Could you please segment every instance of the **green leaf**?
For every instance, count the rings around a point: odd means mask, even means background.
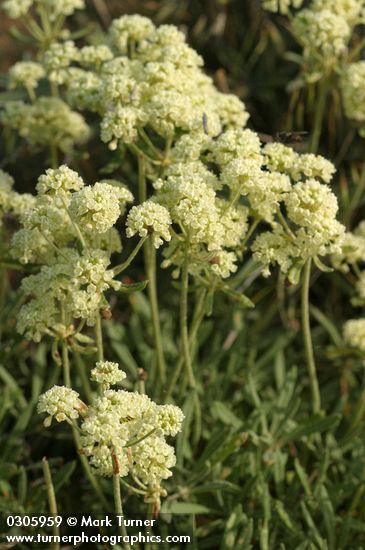
[[[5,383],[9,390],[13,391],[19,401],[20,406],[24,409],[27,405],[27,402],[24,396],[22,391],[17,382],[5,368],[0,364],[0,379]]]
[[[76,467],[77,463],[76,461],[73,461],[66,464],[59,470],[53,475],[53,481],[54,487],[56,492],[64,485],[68,482],[74,471]]]
[[[233,426],[233,427],[238,429],[242,427],[243,422],[232,412],[229,409],[223,402],[219,401],[214,401],[211,407],[211,410],[214,417],[220,420],[225,424],[229,426]]]
[[[287,529],[293,533],[297,533],[298,529],[296,525],[293,522],[290,516],[286,510],[285,510],[283,502],[278,500],[275,500],[274,504],[275,510],[280,519]]]
[[[195,494],[220,491],[231,493],[235,493],[237,494],[241,492],[241,488],[233,483],[223,480],[214,481],[196,487],[190,490],[190,492]]]
[[[118,291],[124,293],[129,293],[140,292],[144,290],[147,286],[148,284],[148,280],[141,281],[141,282],[126,284],[127,283],[122,283],[120,289],[119,287]]]
[[[319,269],[323,272],[330,273],[334,271],[334,269],[324,264],[318,257],[319,256],[314,256],[313,259],[314,263],[317,267]]]
[[[200,504],[188,502],[180,502],[174,501],[172,502],[167,502],[162,506],[161,511],[162,513],[183,514],[212,514],[212,509]]]
[[[254,308],[255,304],[244,294],[230,288],[229,286],[225,285],[220,288],[221,291],[232,299],[240,305],[245,308]]]
[[[14,476],[18,471],[18,467],[16,464],[10,463],[4,463],[0,465],[0,478],[3,479],[8,479]]]
[[[342,417],[338,414],[334,414],[324,418],[322,418],[317,416],[313,416],[306,421],[301,425],[296,428],[282,438],[281,444],[291,441],[299,440],[306,436],[316,433],[323,432],[334,428],[339,422]]]

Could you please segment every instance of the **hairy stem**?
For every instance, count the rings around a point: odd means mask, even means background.
[[[146,268],[148,281],[148,293],[151,310],[153,329],[157,361],[157,366],[160,382],[162,387],[164,386],[166,379],[166,367],[163,348],[158,303],[156,273],[156,250],[153,245],[152,241],[146,242],[147,253],[145,253]]]
[[[196,352],[196,339],[200,326],[205,314],[205,303],[206,291],[202,290],[199,295],[197,300],[189,334],[189,343],[191,351],[191,356],[192,361]],[[172,374],[166,393],[165,402],[171,401],[172,392],[176,384],[179,377],[184,364],[184,358],[180,357]]]
[[[114,274],[117,275],[121,273],[126,269],[127,269],[135,257],[136,256],[148,237],[142,237],[139,241],[126,260],[121,264],[117,266],[113,269]]]
[[[73,357],[75,361],[76,368],[78,372],[80,378],[84,393],[90,403],[93,398],[92,390],[91,387],[88,376],[86,374],[86,367],[84,362],[79,352],[73,351]]]
[[[162,342],[162,338],[159,313],[157,292],[156,269],[156,251],[151,240],[144,243],[144,255],[145,267],[148,280],[148,294],[151,310],[154,338],[156,353],[157,367],[160,381],[162,388],[166,380],[166,368]],[[142,155],[138,155],[138,175],[139,201],[144,202],[147,196],[145,166],[145,159]]]
[[[139,153],[138,156],[138,184],[139,202],[141,203],[145,201],[147,197],[146,173],[146,165],[145,158],[143,154]]]
[[[100,312],[98,312],[96,317],[95,332],[95,336],[97,351],[97,361],[100,362],[104,361],[104,348],[103,344],[102,325]]]
[[[115,474],[113,476],[113,487],[114,501],[115,511],[118,516],[123,516],[123,511],[121,494],[120,479],[119,475]],[[127,532],[123,522],[120,523],[119,529],[120,533],[123,537],[127,537]],[[124,546],[126,550],[130,550],[130,545],[125,541]]]
[[[310,326],[309,305],[309,292],[311,268],[311,258],[305,263],[303,274],[301,302],[302,316],[302,329],[307,361],[307,365],[310,382],[312,397],[312,405],[313,413],[319,413],[321,408],[319,385],[318,382],[312,342]]]
[[[327,94],[327,80],[325,76],[320,82],[318,91],[317,98],[316,106],[314,116],[314,122],[310,140],[309,151],[312,153],[317,153],[319,145],[321,134],[323,120]]]
[[[86,476],[88,479],[101,503],[106,510],[108,509],[108,504],[98,483],[96,479],[91,470],[89,463],[87,459],[81,452],[82,446],[78,430],[74,427],[72,427],[72,432],[75,445],[76,449]],[[70,364],[67,343],[64,339],[62,342],[62,359],[64,375],[64,382],[67,387],[71,387],[70,372]]]
[[[47,459],[45,456],[42,460],[43,473],[46,485],[49,507],[51,513],[53,517],[58,516],[58,511],[56,498],[51,473]],[[59,527],[55,522],[52,527],[53,537],[60,537],[60,532]],[[52,550],[60,550],[60,544],[54,538],[55,542],[51,546]]]
[[[67,343],[64,339],[62,342],[62,360],[63,372],[64,382],[65,386],[71,388],[70,368],[70,364],[68,351],[68,347]]]
[[[188,286],[189,280],[187,259],[185,259],[182,269],[181,280],[180,303],[180,321],[181,341],[184,360],[188,381],[191,388],[196,388],[196,383],[192,366],[191,354],[190,353],[190,345],[188,331]]]

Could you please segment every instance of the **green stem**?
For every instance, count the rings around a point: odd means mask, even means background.
[[[138,371],[138,389],[139,393],[143,394],[147,393],[145,391],[145,372],[143,368],[139,368]]]
[[[93,398],[92,390],[90,384],[89,379],[86,374],[86,367],[79,353],[74,350],[73,355],[75,360],[75,364],[80,378],[84,393],[88,401],[91,402]]]
[[[191,388],[196,388],[196,383],[192,366],[192,362],[190,352],[190,347],[188,331],[188,287],[189,279],[187,258],[185,258],[182,269],[181,280],[180,303],[180,321],[181,341],[184,360],[188,380]]]
[[[57,504],[54,487],[52,479],[51,473],[47,459],[45,456],[42,460],[42,465],[44,477],[47,489],[47,493],[49,506],[50,511],[53,517],[58,516],[58,511]],[[55,522],[52,528],[53,537],[60,537],[60,532],[59,527]],[[55,542],[54,541],[51,546],[52,550],[60,550],[60,544],[54,538]]]
[[[147,198],[146,172],[146,167],[145,158],[143,154],[139,153],[138,156],[138,183],[139,201],[140,203],[144,202]]]
[[[312,397],[312,408],[314,414],[319,413],[321,408],[319,385],[318,382],[312,342],[310,325],[309,306],[309,292],[311,268],[311,259],[309,259],[304,266],[302,288],[302,300],[301,304],[302,312],[302,328],[307,361],[307,365],[310,382]]]
[[[151,310],[155,346],[157,358],[157,365],[161,386],[164,386],[166,379],[166,367],[163,348],[158,303],[156,273],[156,250],[151,240],[146,243],[145,255],[145,259],[148,283],[148,293]]]
[[[80,438],[80,435],[75,427],[72,427],[73,438],[77,452],[84,470],[85,474],[89,480],[94,490],[100,501],[106,510],[108,510],[108,504],[99,485],[92,472],[89,463],[87,459],[84,455],[80,453],[82,446]],[[64,382],[67,387],[71,387],[70,372],[70,364],[67,343],[64,339],[62,345],[62,359],[64,374]]]
[[[202,290],[200,293],[196,303],[192,322],[189,337],[189,344],[192,351],[191,354],[193,360],[196,351],[197,343],[196,339],[200,326],[205,314],[205,303],[206,291]],[[176,364],[175,370],[173,372],[167,390],[165,400],[166,403],[170,401],[174,387],[175,387],[183,366],[184,366],[184,358],[181,356],[179,360]]]
[[[109,511],[109,505],[97,480],[93,474],[87,458],[82,452],[82,446],[79,431],[74,427],[72,427],[73,438],[77,452],[85,474],[90,483],[94,490],[96,495],[97,496],[105,511]]]
[[[146,439],[151,435],[156,432],[157,428],[154,428],[151,430],[146,434],[137,439],[131,440],[126,442],[125,446],[127,447],[131,447],[136,445],[142,441]]]
[[[154,159],[141,149],[134,143],[129,143],[128,147],[132,153],[138,157],[136,158],[143,157],[148,160],[151,164],[158,166],[162,166],[162,161],[159,161]]]
[[[327,82],[326,77],[323,77],[319,84],[318,94],[317,98],[316,107],[314,115],[314,123],[310,140],[309,151],[312,153],[317,153],[321,134],[324,112],[326,102],[327,90]]]
[[[117,275],[121,273],[126,269],[127,269],[145,242],[147,240],[148,236],[141,238],[136,246],[126,260],[121,264],[113,269],[114,274]]]
[[[50,144],[50,148],[51,164],[53,169],[55,169],[57,168],[59,164],[58,157],[57,148],[54,142],[51,142]]]
[[[32,87],[26,86],[26,89],[31,102],[34,103],[36,100],[36,95]]]
[[[123,509],[122,504],[121,493],[120,480],[119,475],[115,474],[113,476],[113,489],[114,499],[115,511],[118,516],[123,516]],[[119,527],[120,534],[124,537],[127,537],[127,532],[125,526],[122,521]],[[124,542],[124,546],[126,550],[130,550],[130,546],[128,542]]]
[[[100,312],[98,312],[96,317],[95,332],[95,336],[97,351],[97,361],[100,362],[104,361],[104,350],[103,341],[102,328],[101,317]]]
[[[67,343],[64,339],[62,342],[62,360],[63,372],[64,382],[65,386],[71,388],[70,368],[70,364],[68,351],[68,347]]]
[[[157,365],[161,386],[164,385],[166,378],[166,368],[163,349],[160,323],[157,292],[156,271],[156,251],[151,240],[144,242],[144,259],[146,272],[149,283],[148,284],[148,293],[151,310],[154,337],[157,360]],[[138,177],[139,199],[140,203],[144,202],[147,197],[147,192],[145,167],[145,160],[144,156],[140,154],[138,157]]]
[[[253,222],[246,235],[242,243],[242,247],[244,247],[254,232],[261,220],[256,218]]]
[[[163,157],[163,154],[158,150],[149,137],[143,128],[140,128],[139,132],[141,137],[146,144],[156,156],[157,157],[160,159],[164,158]]]
[[[42,29],[41,28],[33,18],[29,19],[27,19],[23,18],[23,23],[25,27],[31,35],[36,41],[41,42],[43,41],[45,37]]]
[[[355,191],[351,199],[347,211],[345,220],[347,227],[350,223],[353,212],[357,207],[360,200],[363,194],[365,187],[365,162],[360,177],[360,178],[355,188]]]
[[[88,248],[86,242],[78,224],[75,222],[70,213],[67,205],[64,199],[61,196],[62,203],[70,220],[72,225],[75,230],[77,236],[84,250],[88,250]]]
[[[154,506],[154,502],[148,504],[148,506],[147,519],[152,520],[154,516],[153,514]],[[148,541],[145,545],[145,550],[152,550],[154,549],[154,545],[153,545],[149,542]]]
[[[290,228],[281,211],[279,209],[278,212],[278,217],[280,222],[287,233],[292,239],[296,237]]]
[[[0,331],[0,342],[1,342],[3,330],[3,322],[5,325],[5,316],[3,315],[5,304],[8,288],[8,280],[6,268],[6,264],[0,262],[0,310],[1,314]],[[0,234],[1,242],[4,244],[0,244],[2,254],[4,251],[4,246],[7,241],[7,237],[4,227]]]

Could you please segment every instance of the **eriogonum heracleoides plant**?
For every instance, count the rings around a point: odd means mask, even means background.
[[[116,364],[105,361],[101,318],[111,316],[109,296],[125,287],[119,278],[143,248],[156,355],[160,395],[169,401],[178,379],[190,386],[198,418],[201,381],[194,365],[196,336],[204,316],[211,314],[215,292],[222,292],[249,308],[254,304],[242,293],[241,274],[254,261],[266,278],[276,265],[293,285],[302,281],[303,325],[314,413],[321,411],[309,325],[308,294],[312,260],[322,271],[327,269],[322,260],[329,255],[340,255],[345,229],[337,219],[338,201],[329,186],[336,168],[327,159],[313,153],[301,154],[280,143],[261,144],[258,134],[244,127],[249,119],[244,105],[235,95],[220,93],[203,70],[203,59],[187,45],[184,34],[172,25],[155,26],[149,19],[136,15],[117,18],[99,44],[79,47],[75,37],[61,31],[65,16],[81,7],[81,3],[59,3],[59,13],[49,18],[51,34],[35,32],[34,24],[28,29],[39,46],[37,60],[17,63],[9,73],[9,88],[24,88],[28,99],[6,103],[1,119],[8,136],[13,132],[33,147],[49,150],[52,167],[37,180],[37,196],[27,200],[20,213],[20,228],[12,238],[11,255],[22,264],[31,264],[35,271],[20,283],[25,300],[18,315],[17,328],[27,338],[38,342],[45,337],[51,339],[54,360],[63,365],[65,386],[53,387],[40,398],[39,410],[58,420],[70,422],[86,473],[98,491],[94,473],[113,477],[116,503],[120,503],[118,478],[130,475],[146,498],[157,506],[164,491],[160,482],[169,476],[175,454],[163,438],[177,433],[184,416],[172,405],[158,406],[143,394],[109,389],[125,377]],[[159,316],[156,275],[159,262],[178,282],[180,336],[178,343],[181,353],[172,371],[166,362]],[[92,138],[111,161],[104,171],[113,175],[87,186],[79,174],[70,168],[77,143],[88,149],[87,138]],[[95,396],[84,378],[87,406],[71,386],[70,353],[76,361],[85,355],[96,355],[98,361],[90,376],[99,386],[99,396]],[[4,3],[11,16],[46,14],[50,4],[39,1],[24,3],[24,9],[17,13],[12,2]],[[120,265],[114,259],[124,237],[138,239],[129,256]],[[128,188],[119,181],[125,163],[136,168],[136,176]],[[125,212],[125,225],[114,226]],[[189,307],[194,301],[194,313],[190,316]]]

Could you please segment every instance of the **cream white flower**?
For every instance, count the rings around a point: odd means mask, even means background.
[[[269,170],[275,172],[280,172],[288,174],[295,180],[299,177],[300,173],[299,164],[299,154],[297,153],[291,148],[281,143],[272,142],[267,144],[263,147],[264,163]]]
[[[109,31],[113,43],[117,46],[121,53],[125,54],[128,53],[128,45],[132,48],[137,46],[137,44],[150,36],[155,28],[151,20],[145,17],[136,14],[134,15],[126,15],[114,20]]]
[[[128,215],[126,222],[126,232],[128,237],[131,237],[137,234],[141,237],[145,237],[151,233],[153,243],[156,248],[160,247],[164,240],[169,242],[171,239],[170,228],[172,222],[169,212],[165,207],[155,202],[148,200],[137,206],[132,207]]]
[[[115,385],[119,383],[126,378],[126,373],[119,369],[118,363],[107,361],[100,361],[96,363],[96,367],[91,371],[91,379],[101,385],[108,390],[111,385]]]
[[[18,131],[20,135],[32,145],[47,147],[52,143],[64,152],[68,152],[76,143],[84,142],[89,136],[89,128],[84,119],[80,114],[73,111],[59,98],[43,96],[37,99],[34,104],[29,105],[19,101],[9,102],[6,103],[2,117],[3,124],[8,127]]]
[[[44,56],[43,63],[48,75],[49,80],[58,84],[64,84],[68,78],[68,72],[67,70],[73,61],[77,60],[79,56],[79,52],[72,40],[62,42],[55,42],[50,45]]]
[[[344,338],[346,343],[352,347],[357,348],[363,352],[365,352],[365,319],[353,319],[348,321],[344,324],[343,331]]]
[[[72,191],[78,191],[84,187],[84,181],[77,173],[69,168],[65,164],[56,169],[48,169],[45,174],[41,175],[38,180],[36,188],[39,194],[39,195],[48,194],[52,194],[62,192],[67,195]]]
[[[328,66],[337,63],[338,56],[345,52],[351,32],[351,28],[345,18],[329,9],[328,10],[327,5],[325,9],[318,11],[307,9],[302,10],[293,18],[293,29],[297,38],[304,45],[304,55],[308,59],[318,60],[318,56],[322,56],[321,65]]]
[[[167,479],[173,475],[170,469],[176,465],[176,459],[173,447],[167,444],[163,438],[156,436],[151,436],[137,445],[134,452],[135,456],[135,464],[133,470],[141,481],[147,485],[160,484],[162,480]]]
[[[263,8],[268,11],[282,13],[280,14],[286,15],[289,13],[291,8],[297,9],[302,6],[304,0],[263,0],[262,2]]]
[[[334,165],[329,161],[323,157],[319,155],[309,154],[303,154],[299,155],[298,162],[298,168],[303,175],[307,178],[319,179],[327,183],[331,181],[334,174],[336,170]]]
[[[313,179],[310,179],[304,182],[297,183],[287,195],[286,193],[285,202],[289,219],[298,225],[317,229],[321,231],[323,227],[332,223],[336,216],[338,209],[338,205],[337,198],[328,187]]]
[[[110,149],[116,149],[117,147],[118,139],[126,143],[131,143],[135,141],[138,135],[138,130],[139,126],[144,126],[148,119],[147,115],[143,110],[127,106],[125,107],[119,106],[107,112],[104,117],[101,124],[101,140],[109,144]]]
[[[343,239],[341,252],[339,254],[332,256],[332,263],[335,268],[346,273],[349,271],[349,266],[353,266],[359,262],[365,262],[365,236],[358,234],[354,233],[346,232]]]
[[[5,0],[2,7],[9,17],[16,19],[26,14],[32,5],[35,0]]]
[[[85,230],[91,232],[103,233],[110,229],[115,223],[121,214],[121,209],[131,198],[131,194],[125,188],[116,186],[105,182],[97,182],[92,186],[87,186],[72,195],[69,211],[73,219]]]
[[[181,431],[183,421],[185,417],[182,411],[179,407],[172,405],[168,404],[159,406],[157,410],[157,424],[160,429],[164,435],[168,435],[175,436]]]
[[[16,62],[9,70],[9,88],[11,89],[19,87],[23,87],[30,90],[34,90],[38,85],[39,81],[45,76],[45,71],[41,64],[36,62],[30,61]]]
[[[321,11],[324,9],[330,10],[332,12],[344,18],[350,25],[354,25],[363,22],[363,18],[364,14],[363,11],[365,6],[365,2],[362,0],[313,0],[311,4],[311,9],[315,11]]]
[[[365,271],[363,271],[359,277],[357,281],[355,286],[357,294],[357,299],[356,297],[354,301],[356,305],[361,305],[365,304]]]
[[[345,112],[348,118],[361,122],[365,122],[365,61],[359,61],[357,62],[348,64],[344,70],[340,81]]]
[[[210,269],[214,274],[223,279],[228,277],[238,269],[236,264],[237,260],[237,256],[232,252],[227,251],[223,250],[224,251],[218,251],[216,255],[209,261],[209,265]]]
[[[113,53],[107,45],[102,44],[95,46],[85,46],[79,50],[79,54],[78,59],[80,64],[84,67],[94,67],[99,68],[103,63],[112,59],[113,57]]]
[[[37,409],[37,413],[46,413],[49,415],[44,422],[46,426],[50,425],[53,417],[59,422],[66,421],[71,422],[79,417],[79,414],[82,409],[86,409],[85,405],[80,401],[78,393],[70,388],[62,386],[54,386],[39,397]]]
[[[73,14],[77,10],[82,9],[86,6],[84,0],[36,0],[42,2],[46,1],[46,4],[48,8],[51,20],[54,20],[61,16],[69,16]]]

